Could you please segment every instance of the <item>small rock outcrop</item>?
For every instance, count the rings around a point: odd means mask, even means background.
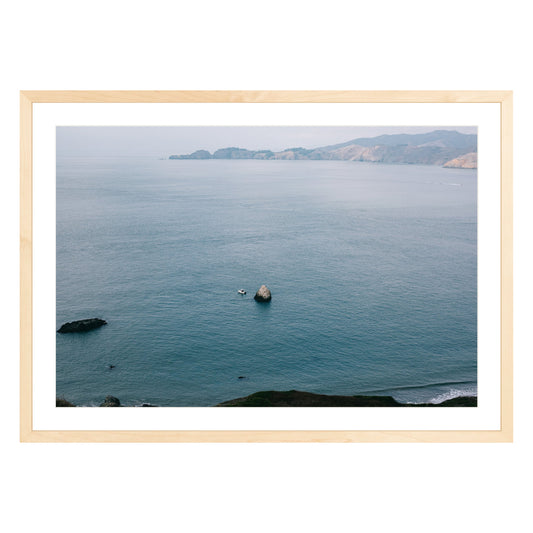
[[[56,407],[76,407],[75,405],[65,399],[61,397],[62,398],[56,398]]]
[[[107,324],[107,321],[97,318],[93,318],[89,319],[85,319],[66,323],[62,325],[58,331],[58,333],[73,333],[84,332],[95,329]]]
[[[262,285],[255,295],[254,299],[259,302],[269,302],[271,299],[271,293],[269,289],[264,285]]]
[[[100,407],[121,407],[120,400],[117,398],[109,395],[105,398],[104,402],[100,404]]]

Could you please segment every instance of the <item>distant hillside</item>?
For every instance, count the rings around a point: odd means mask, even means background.
[[[450,168],[468,168],[472,169],[477,168],[477,152],[471,152],[447,162],[443,167]]]
[[[391,134],[368,138],[359,138],[339,144],[329,146],[322,148],[325,150],[333,150],[354,144],[367,147],[379,145],[384,146],[393,146],[402,145],[419,146],[431,144],[446,147],[463,149],[468,146],[477,147],[477,134],[463,134],[453,130],[436,130],[428,133],[416,134]]]
[[[338,144],[313,149],[299,148],[289,148],[279,152],[268,150],[255,151],[234,147],[219,149],[212,154],[205,150],[199,150],[193,153],[184,155],[171,155],[169,159],[249,159],[272,160],[336,160],[363,161],[379,163],[437,165],[453,168],[477,168],[477,134],[463,134],[456,131],[436,130],[425,134],[405,134],[383,135],[371,138],[360,138]]]

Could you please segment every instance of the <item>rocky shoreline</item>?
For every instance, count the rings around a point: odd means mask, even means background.
[[[477,407],[477,396],[463,396],[454,398],[438,403],[400,403],[390,396],[368,396],[358,395],[352,396],[324,395],[292,390],[290,391],[260,391],[248,396],[231,400],[217,404],[215,407]],[[123,407],[119,399],[108,395],[99,407]],[[56,399],[56,407],[77,407],[62,397]],[[144,403],[138,407],[156,407],[155,405]]]
[[[450,399],[437,404],[431,403],[400,403],[390,396],[363,396],[359,395],[351,396],[325,395],[317,394],[301,391],[293,390],[289,391],[261,391],[242,398],[235,399],[220,403],[216,407],[477,407],[477,397],[471,396],[465,396]]]

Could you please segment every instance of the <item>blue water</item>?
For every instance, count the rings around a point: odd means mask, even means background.
[[[84,334],[57,335],[57,394],[79,405],[98,405],[107,394],[117,396],[125,406],[146,402],[161,406],[207,406],[262,390],[302,390],[326,394],[386,394],[407,402],[439,401],[456,395],[477,393],[477,265],[477,171],[337,161],[165,160],[142,158],[57,159],[57,324],[90,317],[104,318],[109,325]],[[252,297],[263,283],[273,291],[271,304],[257,304]],[[248,292],[244,297],[236,292],[242,287]]]

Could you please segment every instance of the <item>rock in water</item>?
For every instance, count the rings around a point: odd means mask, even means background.
[[[118,398],[111,396],[108,395],[102,404],[100,404],[100,407],[119,407],[121,406],[120,401]]]
[[[56,407],[75,407],[75,405],[68,401],[63,398],[56,398]]]
[[[108,323],[106,321],[98,318],[90,318],[92,319],[87,319],[70,322],[63,324],[58,331],[60,333],[85,332],[100,327]]]
[[[269,289],[264,285],[262,285],[255,295],[254,299],[259,302],[269,302],[271,299],[271,293]]]

